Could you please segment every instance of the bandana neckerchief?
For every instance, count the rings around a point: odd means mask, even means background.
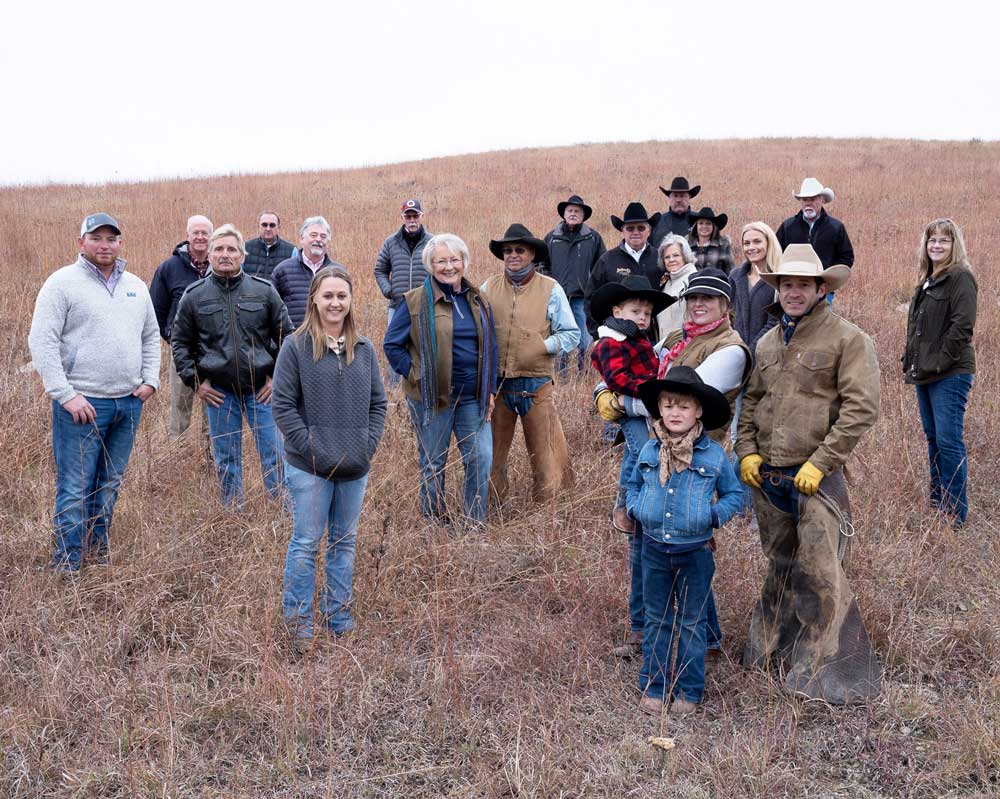
[[[690,342],[691,338],[713,331],[725,322],[728,317],[724,315],[720,319],[706,325],[698,326],[691,322],[684,322],[682,327],[683,333],[681,340],[670,349],[662,358],[658,371],[657,379],[662,379],[665,375],[673,362],[683,351]]]
[[[530,280],[534,273],[535,267],[534,262],[520,271],[513,271],[505,267],[505,274],[508,280],[513,284],[517,286],[521,286],[525,284]]]
[[[661,486],[666,486],[673,472],[681,472],[690,467],[693,459],[693,446],[703,432],[703,426],[700,420],[685,434],[677,438],[671,437],[664,425],[662,419],[655,419],[652,424],[654,432],[660,441],[659,456],[659,478]]]

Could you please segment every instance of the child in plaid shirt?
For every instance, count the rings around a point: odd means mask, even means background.
[[[645,276],[629,275],[622,282],[605,284],[591,298],[591,312],[594,320],[603,320],[598,329],[598,338],[591,356],[593,365],[604,381],[595,389],[595,402],[602,419],[620,422],[625,444],[612,520],[615,528],[630,535],[630,561],[632,573],[629,608],[631,630],[624,645],[613,650],[616,655],[629,658],[640,653],[644,622],[642,588],[641,546],[635,546],[640,537],[625,507],[625,487],[641,449],[649,438],[648,413],[639,398],[639,385],[657,376],[658,358],[648,337],[650,326],[655,316],[675,301],[673,297],[653,289]]]

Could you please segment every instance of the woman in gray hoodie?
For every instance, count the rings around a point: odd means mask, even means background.
[[[350,611],[356,532],[372,459],[383,432],[387,403],[373,343],[356,332],[352,312],[353,286],[349,273],[340,266],[320,268],[310,283],[304,322],[282,345],[273,376],[273,416],[285,439],[286,478],[293,504],[293,531],[287,553],[284,577],[283,615],[298,652],[311,648],[313,605],[316,577],[315,560],[323,533],[327,532],[326,583],[321,602],[322,624],[335,635],[347,634],[355,625]]]

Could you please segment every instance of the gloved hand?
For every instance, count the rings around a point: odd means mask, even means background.
[[[819,488],[820,483],[824,476],[822,472],[808,461],[802,465],[802,466],[796,475],[793,482],[796,489],[801,493],[810,496],[816,493]]]
[[[761,488],[762,480],[759,469],[763,462],[763,457],[755,453],[743,457],[740,461],[740,472],[741,480],[745,483],[756,488]]]
[[[602,419],[609,422],[615,422],[622,418],[624,412],[621,404],[616,394],[608,389],[602,389],[596,396],[594,401],[599,414]]]

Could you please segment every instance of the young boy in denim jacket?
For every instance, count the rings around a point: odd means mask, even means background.
[[[612,521],[615,528],[630,535],[631,586],[629,604],[630,630],[623,645],[613,648],[613,655],[632,658],[640,653],[644,620],[643,613],[641,552],[634,525],[625,508],[625,485],[641,449],[649,438],[647,411],[638,398],[640,384],[657,376],[658,358],[648,337],[650,326],[656,315],[675,301],[672,297],[654,290],[645,276],[627,276],[624,281],[605,284],[591,298],[591,313],[595,319],[602,320],[591,359],[603,382],[595,389],[595,402],[602,419],[619,422],[625,442]]]
[[[643,664],[640,673],[641,711],[659,715],[672,695],[671,715],[685,715],[694,711],[703,698],[705,681],[706,623],[705,607],[715,568],[711,545],[713,530],[725,524],[741,507],[742,489],[721,446],[707,437],[706,431],[722,428],[730,419],[729,403],[721,392],[705,384],[691,367],[675,366],[665,379],[648,381],[639,387],[640,398],[650,413],[654,435],[642,449],[627,484],[627,512],[641,525],[644,611]],[[674,636],[678,641],[676,661],[671,664]]]

